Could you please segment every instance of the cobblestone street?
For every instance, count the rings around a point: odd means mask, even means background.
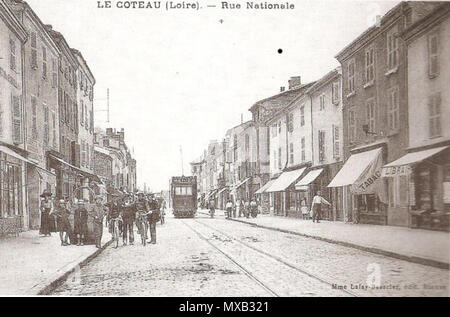
[[[220,214],[214,219],[199,213],[195,219],[179,219],[169,218],[166,224],[157,226],[158,241],[156,245],[142,246],[138,241],[132,246],[120,246],[116,249],[109,247],[89,264],[72,274],[63,285],[54,291],[53,295],[84,295],[103,296],[107,295],[162,296],[448,296],[449,271],[395,259],[300,236],[253,227],[249,225],[225,220]],[[369,277],[375,274],[379,277],[379,288],[365,289]]]

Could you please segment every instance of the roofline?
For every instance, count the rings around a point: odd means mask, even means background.
[[[268,125],[278,117],[278,115],[290,108],[293,104],[302,98],[307,95],[307,90],[303,91],[305,92],[300,93],[292,100],[287,104],[276,111],[272,116],[273,117],[269,119],[264,122],[265,125]],[[306,86],[311,86],[315,84],[317,82],[315,81],[314,81],[307,84],[303,85],[303,89]]]
[[[306,91],[306,94],[311,94],[322,88],[323,86],[327,84],[332,80],[341,75],[341,66],[339,66],[329,72],[321,78],[313,85]]]
[[[304,84],[292,89],[286,90],[277,94],[266,98],[258,101],[253,104],[248,110],[250,111],[255,107],[259,105],[260,105],[260,103],[273,99],[277,98],[281,96],[290,92],[294,92],[296,90],[300,90],[300,89],[309,84]]]
[[[424,17],[411,25],[399,35],[408,43],[414,40],[415,37],[421,35],[421,33],[428,29],[433,27],[441,22],[449,14],[450,10],[450,2],[446,2],[441,5]]]
[[[87,70],[88,74],[92,80],[91,81],[94,86],[96,82],[96,80],[92,72],[82,54],[78,49],[72,48],[71,49],[71,50],[74,54],[79,56],[82,60],[84,64],[79,66],[85,66],[86,70]]]
[[[362,41],[363,39],[368,37],[372,35],[371,33],[378,33],[383,28],[382,24],[386,23],[394,14],[401,10],[408,5],[406,1],[402,1],[389,10],[388,12],[384,14],[380,21],[380,27],[377,27],[377,25],[374,25],[368,28],[364,31],[356,38],[346,46],[334,56],[340,62],[346,54],[352,51],[352,47],[356,45],[357,43]],[[357,51],[359,49],[359,48],[355,50]]]
[[[16,34],[16,35],[22,43],[26,42],[27,38],[28,38],[28,34],[26,30],[14,14],[11,9],[5,2],[1,1],[0,2],[0,15],[4,17],[4,21],[8,28]]]
[[[9,5],[9,6],[13,6],[13,8],[19,8],[21,11],[26,13],[30,18],[32,20],[36,23],[38,28],[40,28],[40,29],[46,38],[48,42],[48,44],[53,47],[52,48],[56,54],[60,54],[61,52],[59,48],[47,30],[44,23],[43,22],[27,2],[23,1],[13,0],[9,1],[14,3]]]
[[[75,66],[79,66],[79,64],[64,36],[59,32],[53,29],[51,25],[45,25],[46,28],[50,35],[58,40],[58,46],[60,45],[62,46],[61,53],[67,55],[72,61],[72,65]]]

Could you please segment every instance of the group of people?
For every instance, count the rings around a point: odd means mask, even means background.
[[[65,199],[53,200],[51,192],[46,190],[41,194],[42,199],[40,208],[41,212],[41,219],[40,234],[47,236],[51,236],[51,232],[59,232],[62,247],[72,244],[80,246],[84,245],[86,241],[86,237],[88,230],[88,217],[92,217],[94,225],[94,232],[95,244],[99,249],[101,246],[101,241],[103,225],[103,217],[108,211],[103,202],[103,197],[99,196],[95,196],[95,204],[88,209],[88,201],[83,199],[76,199],[72,202],[67,198]],[[68,218],[73,214],[73,228]],[[74,241],[70,240],[71,236]]]
[[[88,218],[92,216],[93,230],[93,237],[97,248],[101,248],[101,242],[103,233],[104,219],[106,217],[108,227],[111,234],[116,220],[119,225],[119,232],[122,237],[124,245],[134,243],[134,223],[136,222],[140,234],[147,238],[147,230],[143,231],[143,218],[145,221],[145,229],[149,224],[151,240],[150,243],[156,244],[156,222],[160,221],[164,223],[165,207],[165,201],[159,204],[152,195],[145,195],[144,193],[119,195],[113,195],[110,202],[104,203],[102,196],[95,196],[95,204],[90,205],[87,200],[79,199],[74,199],[72,203],[69,199],[64,199],[54,200],[50,191],[46,190],[41,195],[42,199],[40,208],[41,212],[41,221],[40,234],[46,236],[50,236],[52,232],[59,232],[62,247],[72,244],[83,246],[86,242],[86,237],[88,233]],[[73,214],[73,228],[69,219]],[[146,217],[138,217],[144,213]]]
[[[257,202],[255,198],[250,199],[252,200],[238,200],[235,205],[232,200],[228,199],[225,207],[226,209],[226,218],[228,219],[233,218],[231,217],[236,218],[236,214],[239,217],[245,216],[243,217],[249,218],[251,214],[254,217],[256,217],[259,211],[258,212],[259,207]]]

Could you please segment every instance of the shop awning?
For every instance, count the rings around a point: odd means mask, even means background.
[[[267,192],[274,192],[283,191],[285,190],[302,175],[306,168],[301,168],[299,169],[287,172],[283,172],[266,191]]]
[[[373,150],[363,152],[351,155],[342,168],[336,175],[327,187],[340,187],[354,184],[372,165],[381,153],[382,149],[378,148]]]
[[[246,178],[246,179],[242,181],[233,188],[236,189],[238,188],[247,182],[250,178]]]
[[[314,181],[323,171],[323,169],[316,169],[308,172],[308,174],[298,181],[295,186],[296,190],[304,190],[304,186],[308,185]]]
[[[32,162],[26,158],[17,153],[11,149],[5,146],[0,145],[0,152],[2,152],[6,154],[16,158],[25,162],[27,162],[33,164],[33,162]]]
[[[223,192],[229,188],[227,187],[225,187],[221,189],[217,192],[217,195],[221,194]]]
[[[274,180],[270,180],[262,187],[255,192],[255,194],[261,194],[265,192],[275,181],[275,178]]]
[[[214,195],[217,190],[218,189],[213,189],[215,190],[211,190],[205,197],[205,200],[209,199],[212,195]]]
[[[384,165],[384,167],[391,167],[398,166],[407,165],[420,162],[431,157],[448,148],[448,146],[443,146],[445,147],[440,147],[421,151],[410,153],[409,153],[398,159],[388,164]]]
[[[101,183],[101,181],[99,177],[97,175],[84,171],[77,167],[64,161],[64,160],[52,155],[50,155],[51,158],[69,167],[78,172],[84,176],[91,179],[92,180]]]

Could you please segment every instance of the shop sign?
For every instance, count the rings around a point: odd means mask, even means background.
[[[388,177],[405,176],[411,174],[411,167],[408,165],[404,165],[400,166],[393,166],[383,167],[382,172],[382,177]]]

